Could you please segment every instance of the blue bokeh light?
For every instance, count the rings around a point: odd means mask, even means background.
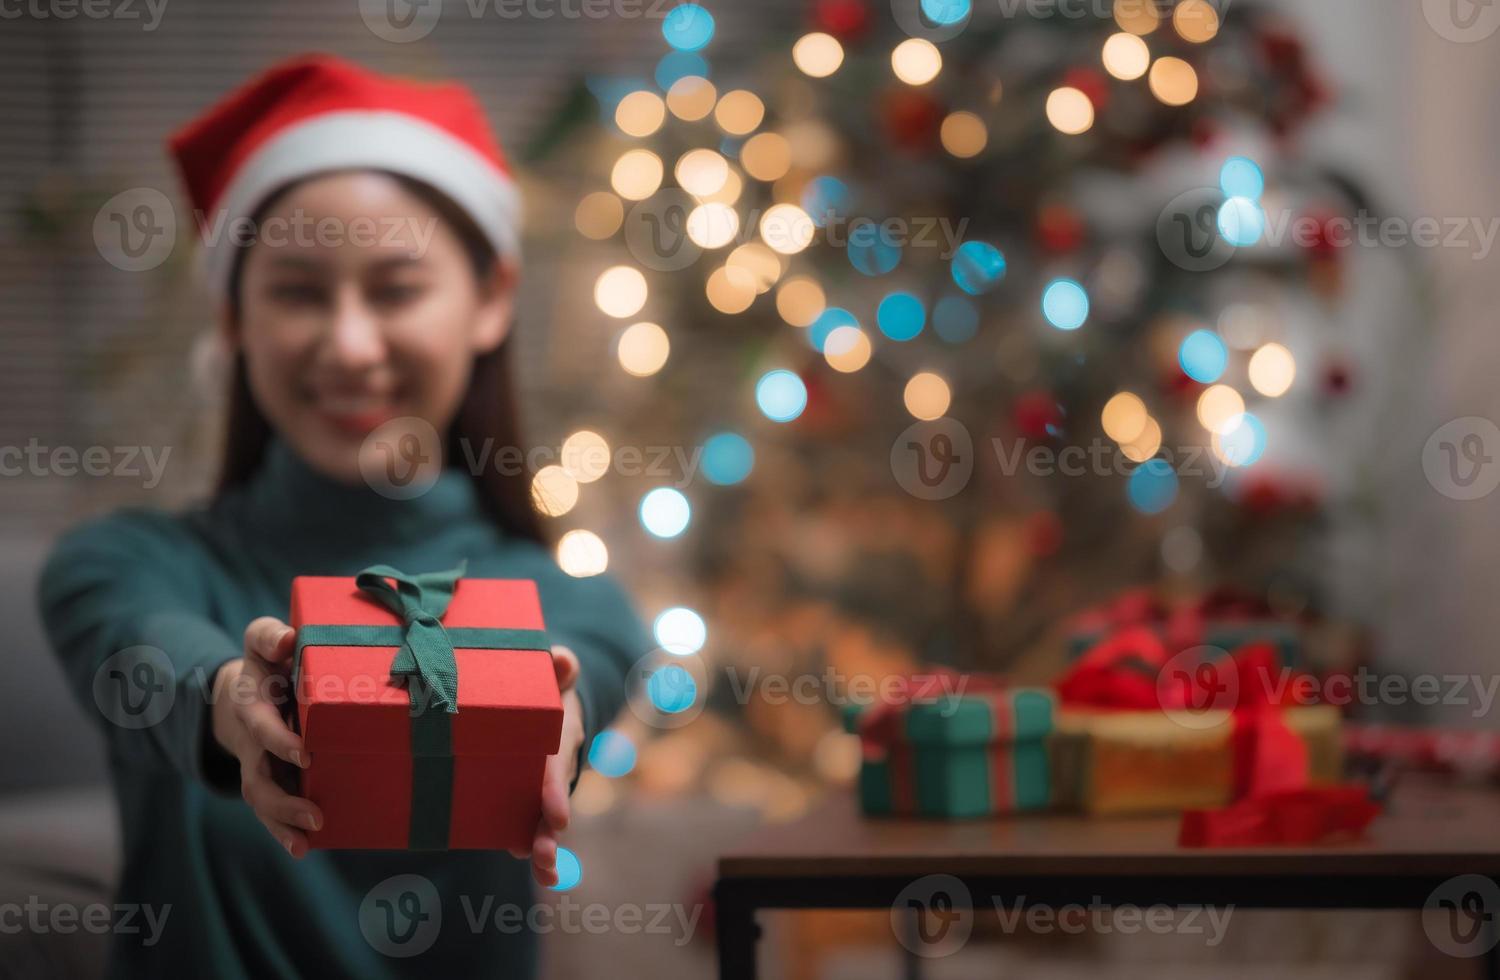
[[[972,8],[972,0],[921,0],[920,7],[923,16],[931,23],[938,26],[947,26],[961,22],[970,16]]]
[[[697,696],[697,685],[692,673],[677,663],[664,665],[652,672],[646,682],[647,693],[652,705],[665,714],[677,714],[693,706]]]
[[[933,315],[934,330],[943,340],[951,344],[963,343],[973,338],[977,331],[979,320],[979,312],[975,304],[965,297],[954,295],[949,295],[941,298],[935,305]]]
[[[876,276],[888,273],[898,266],[901,255],[901,248],[888,228],[868,221],[850,230],[847,251],[849,261],[856,270],[867,276]]]
[[[1242,156],[1228,158],[1220,172],[1220,186],[1228,198],[1241,197],[1254,201],[1259,200],[1266,188],[1262,170],[1253,160]]]
[[[1006,261],[1002,253],[995,246],[979,241],[969,241],[960,246],[951,262],[951,274],[954,281],[960,288],[971,295],[978,295],[994,289],[1004,277],[1006,270]]]
[[[926,322],[926,311],[920,299],[908,292],[893,292],[884,297],[877,308],[877,325],[884,335],[893,341],[909,341],[921,334]]]
[[[588,760],[591,767],[603,775],[612,778],[622,777],[632,771],[637,761],[637,749],[633,741],[625,734],[612,730],[606,730],[597,734],[590,745]]]
[[[1265,213],[1255,201],[1245,197],[1230,197],[1221,207],[1218,214],[1218,228],[1225,241],[1236,247],[1249,247],[1259,242],[1265,229],[1266,220]]]
[[[1090,305],[1088,294],[1081,284],[1072,279],[1060,278],[1051,282],[1044,292],[1042,306],[1045,317],[1058,330],[1076,330],[1086,322],[1089,315]]]
[[[754,449],[744,437],[732,432],[722,432],[712,436],[704,442],[701,465],[705,478],[717,485],[724,486],[733,485],[743,481],[751,473],[755,458]]]
[[[715,30],[714,17],[703,7],[692,2],[673,7],[662,20],[662,33],[668,44],[678,51],[691,52],[700,50],[712,40]]]
[[[1218,380],[1227,368],[1229,353],[1224,341],[1214,332],[1207,330],[1198,330],[1189,334],[1184,340],[1179,351],[1179,362],[1184,372],[1196,382],[1210,384]]]
[[[1249,467],[1259,461],[1265,451],[1267,443],[1267,434],[1264,425],[1254,414],[1247,412],[1240,415],[1240,423],[1229,432],[1216,436],[1224,460],[1232,467]]]
[[[580,861],[574,852],[567,848],[559,846],[557,850],[556,867],[559,881],[556,885],[551,886],[551,890],[558,891],[568,891],[575,887],[581,882],[582,874]]]
[[[1154,458],[1140,465],[1130,476],[1127,485],[1127,491],[1130,502],[1141,512],[1154,515],[1165,511],[1176,499],[1178,492],[1178,478],[1171,466],[1164,459]]]
[[[806,408],[807,394],[805,384],[794,372],[784,369],[776,369],[766,373],[758,382],[756,388],[756,399],[759,409],[770,421],[783,423],[791,422],[800,416]]]
[[[815,226],[825,227],[830,216],[839,217],[845,215],[849,206],[851,194],[847,185],[837,178],[825,175],[814,178],[804,188],[800,201],[802,209],[808,214]]]
[[[674,50],[666,54],[659,60],[654,73],[654,79],[658,87],[664,91],[669,90],[674,83],[685,77],[708,77],[709,69],[708,63],[702,56],[691,52]]]
[[[849,310],[839,307],[826,307],[807,329],[806,339],[813,348],[821,353],[825,351],[827,339],[835,329],[846,326],[859,327],[859,321]]]
[[[691,517],[691,507],[687,497],[674,488],[660,487],[650,491],[643,496],[639,509],[639,518],[644,528],[655,537],[670,538],[680,535],[689,525]]]

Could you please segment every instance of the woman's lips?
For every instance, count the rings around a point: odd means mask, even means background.
[[[386,398],[354,397],[340,396],[334,397],[326,396],[316,400],[315,409],[332,426],[342,431],[361,436],[368,434],[396,416],[392,401]]]

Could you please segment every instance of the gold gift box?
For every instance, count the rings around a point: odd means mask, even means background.
[[[1223,806],[1231,802],[1233,787],[1232,715],[1227,711],[1194,713],[1180,719],[1162,711],[1094,711],[1063,708],[1057,718],[1052,751],[1054,799],[1059,807],[1100,815],[1147,814]],[[1282,712],[1287,724],[1307,744],[1311,779],[1314,784],[1339,782],[1342,767],[1341,716],[1337,706],[1289,707]]]

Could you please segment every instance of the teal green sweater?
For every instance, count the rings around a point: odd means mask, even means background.
[[[352,575],[369,564],[386,563],[412,573],[450,568],[466,558],[470,577],[533,579],[538,583],[549,637],[578,654],[586,747],[622,706],[625,674],[650,644],[622,589],[606,576],[578,579],[565,575],[540,545],[508,536],[487,518],[471,478],[450,468],[425,495],[403,502],[329,480],[311,469],[281,442],[274,442],[256,476],[243,487],[183,515],[129,509],[86,524],[65,535],[47,563],[40,582],[40,606],[53,646],[80,701],[104,735],[123,826],[124,868],[117,901],[149,906],[161,926],[115,935],[111,971],[116,977],[358,977],[439,976],[530,977],[536,973],[536,940],[516,914],[497,922],[495,910],[512,904],[527,909],[534,901],[528,863],[501,853],[314,852],[295,862],[262,826],[239,795],[238,763],[211,740],[207,694],[216,668],[241,654],[246,624],[265,614],[287,619],[291,579],[298,574]],[[142,645],[159,649],[172,667],[158,671],[171,685],[155,695],[171,701],[164,718],[144,727],[109,720],[95,692],[140,675],[118,676],[95,685],[103,663],[119,651]],[[421,914],[438,913],[408,945],[399,900],[414,882],[424,897]]]

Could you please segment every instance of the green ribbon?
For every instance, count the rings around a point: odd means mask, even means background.
[[[401,626],[312,624],[298,630],[293,676],[300,678],[301,651],[308,646],[365,646],[400,647],[391,667],[391,677],[405,683],[411,708],[411,747],[413,770],[408,848],[415,850],[447,850],[453,791],[452,715],[458,712],[458,673],[454,646],[469,649],[545,650],[551,649],[544,630],[465,627],[444,628],[441,619],[466,568],[466,561],[448,571],[410,575],[386,565],[370,566],[355,576],[356,587],[404,620]]]

